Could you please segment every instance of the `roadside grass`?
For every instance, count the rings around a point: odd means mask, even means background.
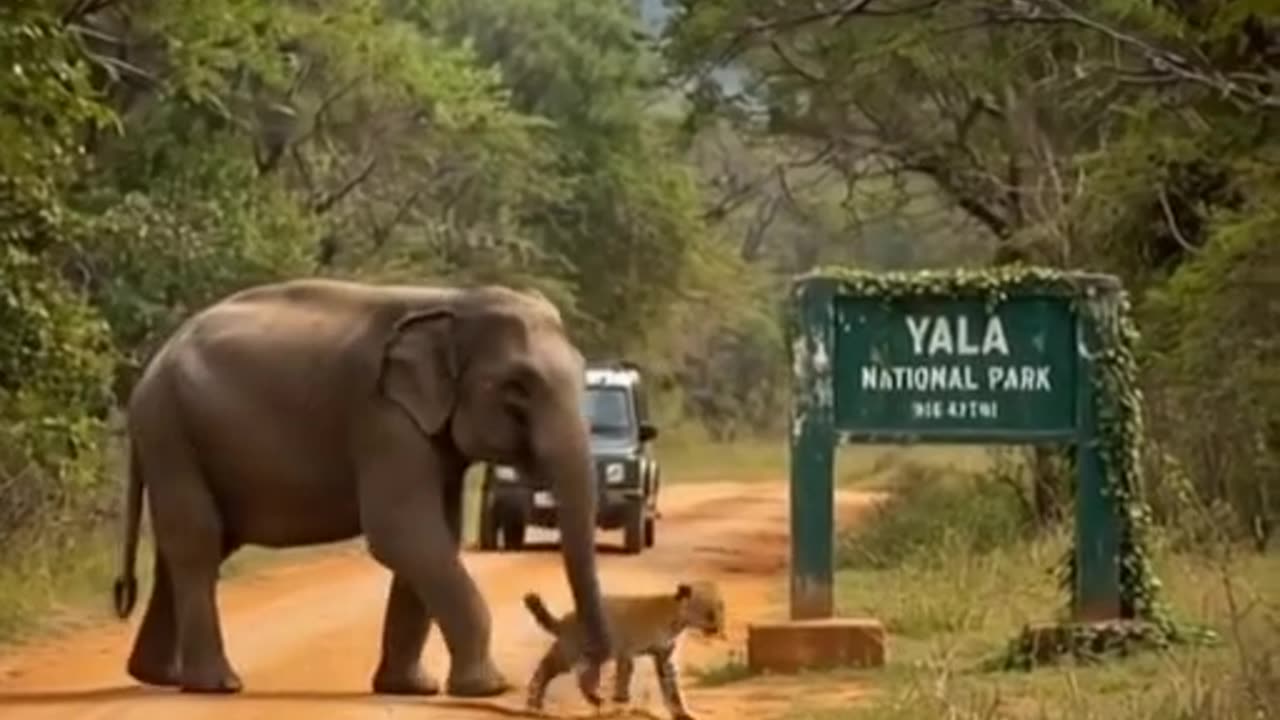
[[[787,436],[742,438],[733,442],[715,442],[702,430],[681,428],[669,435],[663,435],[655,442],[654,453],[662,465],[664,483],[710,482],[721,481],[745,482],[756,481],[786,482],[789,476],[789,440]],[[979,446],[914,446],[866,444],[846,444],[838,448],[834,464],[834,475],[837,486],[871,489],[887,488],[895,482],[896,470],[905,462],[928,468],[951,469],[967,473],[980,471],[990,466],[990,456]]]
[[[38,541],[19,544],[25,549],[16,562],[7,557],[0,567],[0,651],[5,645],[22,643],[37,637],[55,635],[91,625],[118,621],[112,607],[112,587],[120,567],[120,530],[109,526],[81,532],[66,538],[56,547]],[[295,563],[350,547],[351,542],[282,549],[246,547],[236,553],[221,567],[221,580],[251,576],[274,567]],[[145,609],[151,591],[153,546],[145,522],[137,557],[138,594],[133,616],[138,618]]]
[[[1092,663],[1065,662],[1028,672],[984,670],[1025,624],[1060,619],[1068,597],[1058,584],[1055,569],[1071,538],[1070,527],[1034,535],[1018,517],[1019,501],[1012,487],[972,476],[961,480],[908,464],[895,473],[898,493],[841,542],[836,601],[841,615],[878,617],[889,632],[889,660],[886,668],[818,675],[822,683],[857,682],[872,688],[867,700],[853,707],[817,708],[798,702],[789,718],[796,720],[905,720],[909,718],[947,718],[957,720],[1268,720],[1280,717],[1280,557],[1256,555],[1228,545],[1198,547],[1197,552],[1177,552],[1161,537],[1153,554],[1168,598],[1179,621],[1215,629],[1222,641],[1212,644],[1190,644]]]
[[[689,666],[687,671],[700,687],[717,687],[752,678],[752,672],[747,663],[745,653],[731,652],[725,660],[719,663],[703,666]]]
[[[6,549],[4,562],[0,564],[0,643],[23,641],[36,634],[69,627],[82,621],[102,620],[110,616],[111,586],[118,569],[118,534],[99,531],[77,533],[54,546],[47,542],[15,538],[8,545],[22,550],[11,552]]]
[[[1280,653],[1280,558],[1240,556],[1226,577],[1221,565],[1203,558],[1163,554],[1159,563],[1170,599],[1181,620],[1208,625],[1224,637],[1216,645],[1187,645],[1089,664],[1067,662],[1026,672],[984,671],[984,662],[1001,653],[1021,624],[1055,619],[1064,597],[1047,571],[1066,544],[1058,537],[972,559],[958,554],[948,566],[912,561],[896,571],[852,570],[840,572],[838,589],[842,614],[878,616],[890,632],[890,659],[886,669],[839,674],[825,679],[869,683],[875,689],[866,702],[855,707],[812,709],[799,702],[789,717],[795,720],[905,720],[909,718],[948,718],[964,720],[1263,720],[1280,717]],[[1227,599],[1226,582],[1239,603],[1234,611]]]

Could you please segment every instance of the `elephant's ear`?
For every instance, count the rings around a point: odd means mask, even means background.
[[[429,436],[438,433],[452,414],[455,405],[458,364],[453,334],[454,318],[452,313],[441,309],[410,314],[398,321],[387,343],[383,358],[380,385],[382,392],[408,414],[423,433]]]

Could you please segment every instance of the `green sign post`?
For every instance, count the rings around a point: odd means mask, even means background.
[[[791,618],[824,618],[833,616],[833,461],[836,442],[1070,444],[1076,448],[1077,488],[1074,613],[1078,620],[1102,620],[1122,617],[1120,509],[1108,487],[1104,458],[1098,442],[1099,395],[1094,364],[1101,355],[1098,320],[1119,311],[1121,287],[1112,276],[1032,270],[1011,273],[999,281],[971,272],[896,274],[880,275],[840,271],[801,277],[793,286],[792,308],[793,412],[791,430]]]

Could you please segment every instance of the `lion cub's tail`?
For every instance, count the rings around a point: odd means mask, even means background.
[[[554,635],[558,633],[560,623],[549,611],[540,596],[536,593],[530,592],[523,596],[523,603],[538,624],[548,632]]]

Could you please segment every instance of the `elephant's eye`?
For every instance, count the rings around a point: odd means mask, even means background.
[[[527,407],[513,402],[507,402],[505,405],[505,411],[518,432],[522,433],[528,430],[529,424],[529,413]]]
[[[528,401],[531,393],[527,383],[518,377],[508,377],[499,384],[499,391],[505,400],[513,404],[522,405]]]
[[[534,387],[538,380],[538,374],[526,363],[520,362],[504,374],[499,386],[499,390],[505,400],[513,404],[525,406],[532,400]]]

